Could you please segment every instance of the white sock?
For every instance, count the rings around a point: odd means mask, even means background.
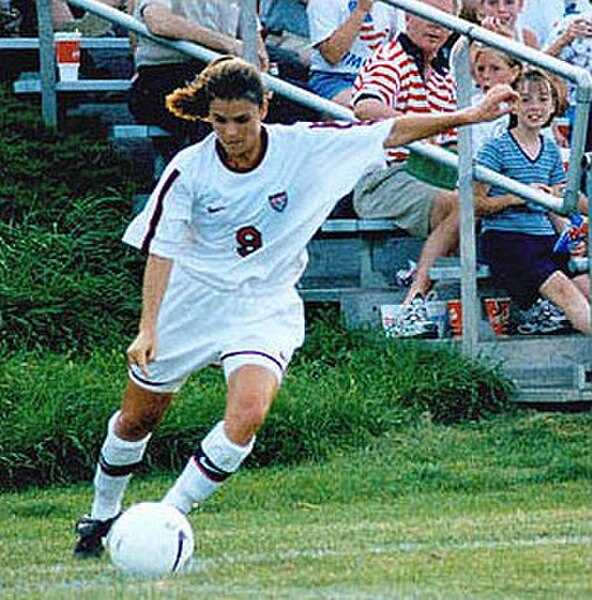
[[[134,470],[142,459],[151,434],[138,441],[132,442],[121,439],[115,434],[115,423],[121,411],[117,411],[109,420],[107,431],[107,436],[102,447],[94,479],[94,498],[91,510],[91,518],[103,520],[113,517],[121,511],[123,495]]]
[[[194,454],[189,460],[181,474],[163,499],[163,503],[172,505],[185,514],[189,512],[195,503],[201,502],[213,494],[231,474],[237,471],[241,464],[251,451],[255,441],[254,437],[247,446],[239,446],[228,439],[224,430],[224,422],[220,421],[203,440]]]

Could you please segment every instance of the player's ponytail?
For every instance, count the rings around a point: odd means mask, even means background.
[[[200,119],[206,119],[209,114],[210,104],[214,99],[229,100],[246,100],[262,107],[265,102],[265,90],[257,69],[245,60],[232,56],[224,56],[212,61],[187,87],[176,89],[166,97],[166,107],[171,113],[180,118],[192,121]]]

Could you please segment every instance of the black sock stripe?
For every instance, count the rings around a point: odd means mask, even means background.
[[[215,482],[223,482],[233,473],[222,470],[215,465],[204,452],[200,444],[194,453],[193,458],[197,466],[204,475]]]
[[[107,475],[115,477],[125,476],[133,473],[137,467],[141,464],[141,461],[134,463],[126,465],[113,465],[107,462],[102,453],[100,453],[98,461],[100,467],[103,472]]]

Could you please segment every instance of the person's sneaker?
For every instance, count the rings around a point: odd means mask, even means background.
[[[517,332],[522,335],[549,335],[567,332],[571,329],[571,325],[564,312],[556,305],[550,301],[545,299],[539,298],[530,308],[522,312],[519,323],[517,327]]]
[[[392,326],[388,329],[387,333],[388,337],[433,339],[438,337],[437,325],[429,319],[426,303],[423,297],[418,294],[406,305],[402,306],[400,314],[397,316]]]
[[[551,321],[553,324],[562,326],[565,329],[571,329],[571,324],[564,311],[557,305],[553,302],[547,299],[541,299],[539,302],[539,308],[545,319]]]
[[[73,552],[73,557],[81,559],[99,557],[104,551],[104,546],[103,541],[115,521],[122,514],[120,513],[112,518],[104,520],[91,519],[90,516],[83,516],[75,525],[75,531],[79,538]]]

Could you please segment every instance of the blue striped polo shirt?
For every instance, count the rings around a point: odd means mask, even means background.
[[[564,182],[566,178],[559,149],[554,141],[545,136],[541,136],[541,146],[538,156],[532,159],[524,152],[509,130],[488,141],[478,152],[477,163],[524,184],[540,183],[550,186]],[[481,223],[482,231],[492,230],[520,232],[535,235],[553,235],[555,231],[547,216],[547,208],[528,201],[524,206],[513,206],[482,218]],[[492,185],[488,193],[489,197],[507,194],[506,190]]]

